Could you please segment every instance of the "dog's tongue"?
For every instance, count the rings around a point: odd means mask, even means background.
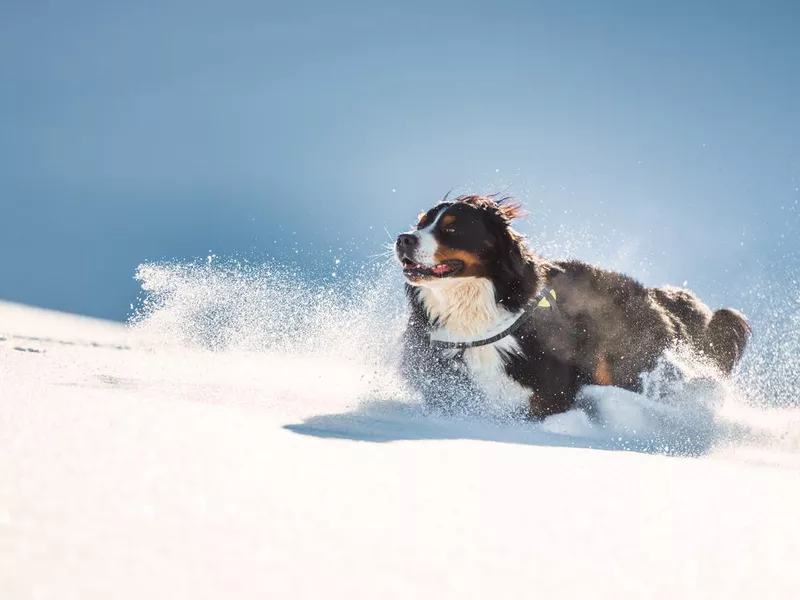
[[[446,264],[441,264],[435,266],[431,268],[431,272],[438,275],[438,274],[442,274],[447,272],[451,270],[451,269],[450,265]]]

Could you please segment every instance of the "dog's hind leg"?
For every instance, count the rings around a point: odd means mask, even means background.
[[[714,312],[705,332],[705,337],[702,349],[704,354],[712,359],[724,374],[729,374],[741,358],[751,333],[750,325],[742,314],[732,309],[724,308]]]

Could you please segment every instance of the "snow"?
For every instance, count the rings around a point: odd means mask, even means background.
[[[226,321],[248,343],[220,345],[187,328],[188,305],[197,308],[227,285],[232,297],[244,290],[207,279],[220,272],[205,271],[205,287],[164,270],[142,275],[148,293],[158,295],[136,328],[0,302],[0,597],[5,599],[246,598],[795,598],[800,587],[800,420],[795,409],[762,410],[735,402],[701,379],[682,394],[693,399],[686,408],[609,388],[588,391],[604,427],[577,410],[537,424],[499,421],[466,415],[425,415],[370,349],[361,332],[372,328],[371,314],[385,312],[378,302],[337,338],[335,318],[325,320],[327,347],[259,345],[241,332],[265,315],[255,312]],[[323,324],[303,324],[309,337]],[[702,441],[694,446],[679,445],[686,437]]]

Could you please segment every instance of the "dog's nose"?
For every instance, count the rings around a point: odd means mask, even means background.
[[[418,237],[412,234],[400,234],[397,239],[397,246],[399,250],[410,251],[414,249],[418,246],[419,242]]]

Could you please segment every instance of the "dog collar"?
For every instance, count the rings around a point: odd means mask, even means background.
[[[532,315],[537,308],[556,310],[556,291],[546,285],[527,307],[515,315],[507,326],[498,333],[481,339],[470,341],[450,341],[442,329],[432,332],[429,337],[430,347],[441,349],[465,349],[492,344],[516,332]],[[501,328],[507,321],[499,326]],[[490,332],[499,328],[495,327]]]

